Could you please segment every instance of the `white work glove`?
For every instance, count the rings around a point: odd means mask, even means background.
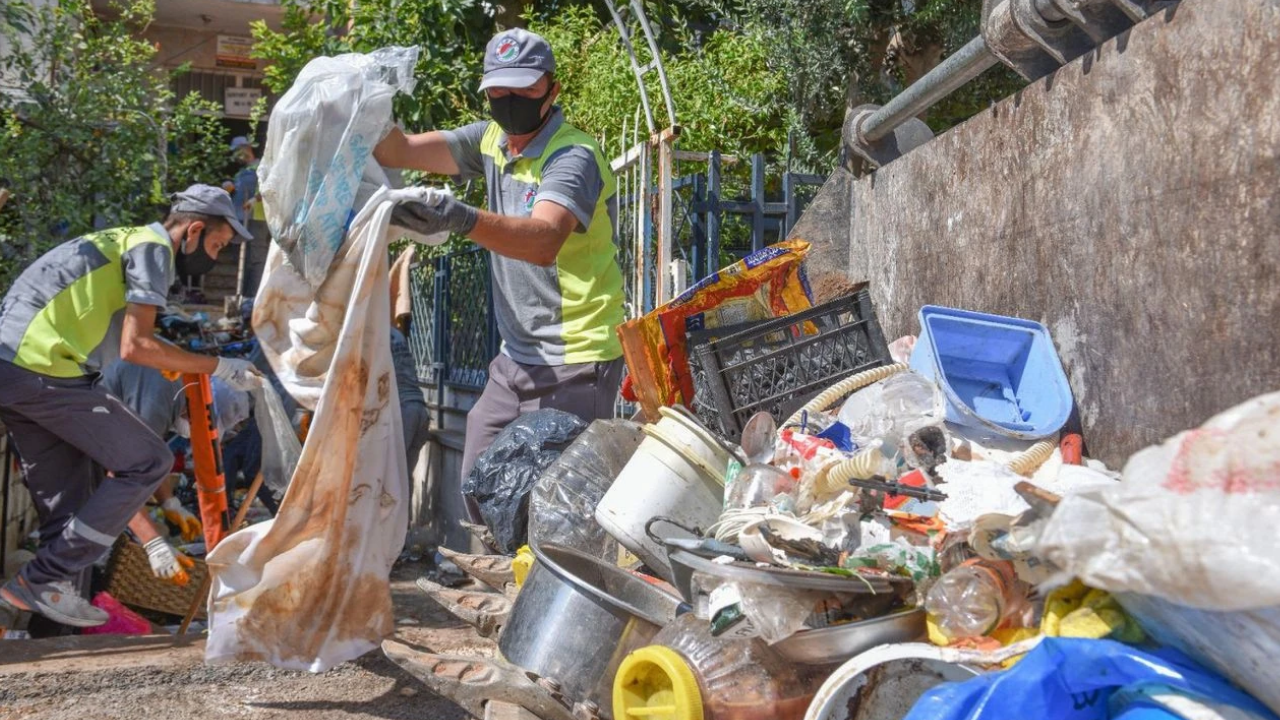
[[[173,581],[179,585],[186,585],[189,580],[186,570],[194,567],[194,561],[185,555],[174,550],[164,538],[156,537],[144,545],[153,573],[159,578]]]
[[[249,361],[237,358],[219,357],[217,367],[212,375],[222,380],[234,389],[245,391],[252,390],[260,386],[261,378],[255,366]]]

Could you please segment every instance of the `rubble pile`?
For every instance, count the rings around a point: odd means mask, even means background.
[[[527,526],[532,543],[516,556],[522,572],[463,602],[440,585],[424,582],[423,589],[498,637],[504,660],[471,658],[460,668],[487,664],[497,678],[534,678],[533,687],[493,696],[542,717],[791,718],[1204,717],[1274,718],[1280,699],[1256,664],[1277,647],[1275,577],[1269,565],[1241,579],[1239,557],[1268,551],[1254,524],[1234,515],[1240,503],[1268,500],[1263,515],[1275,513],[1274,426],[1280,395],[1260,397],[1133,459],[1122,474],[1088,457],[1066,377],[1047,329],[1033,321],[933,306],[920,309],[920,335],[884,341],[865,293],[812,309],[786,307],[752,326],[718,325],[714,297],[727,297],[715,276],[637,323],[631,389],[649,405],[656,396],[681,399],[645,413],[648,423],[600,422],[566,449],[566,459],[622,453],[612,472],[594,471],[591,486],[563,486],[566,461],[537,480]],[[438,691],[455,698],[475,691],[469,673],[451,673],[442,658],[388,642],[385,652]],[[1225,627],[1230,652],[1153,610],[1152,602]],[[833,367],[820,361],[839,342],[857,358],[826,374],[823,388],[803,384]],[[674,316],[690,331],[680,343],[653,333]],[[1263,629],[1259,646],[1236,634],[1242,621]],[[464,572],[485,556],[453,556]],[[772,387],[768,398],[743,394],[754,385]],[[739,356],[748,368],[739,383],[731,373]],[[592,605],[623,624],[593,620]],[[635,391],[645,377],[660,379],[658,386]],[[1219,527],[1221,519],[1234,517],[1242,528]],[[625,425],[632,440],[614,448]]]

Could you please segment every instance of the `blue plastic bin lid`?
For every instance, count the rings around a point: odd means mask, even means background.
[[[1047,329],[1036,321],[929,305],[919,311],[921,331],[909,363],[912,369],[937,382],[948,402],[947,420],[956,424],[976,427],[1017,439],[1030,440],[1046,437],[1059,430],[1069,419],[1073,403],[1070,387]]]

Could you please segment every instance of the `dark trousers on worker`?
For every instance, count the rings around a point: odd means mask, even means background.
[[[531,365],[518,362],[500,353],[490,364],[488,381],[480,398],[468,414],[461,476],[464,482],[479,458],[504,428],[523,414],[546,408],[557,409],[574,414],[586,421],[612,418],[624,367],[622,357],[611,361],[550,366]],[[472,522],[482,522],[474,499],[464,498]]]
[[[10,433],[23,466],[25,481],[40,519],[40,545],[33,560],[21,570],[28,581],[36,584],[71,579],[102,557],[171,469],[174,459],[166,444],[121,402],[99,387],[97,376],[68,379],[46,377],[0,360],[0,419]]]

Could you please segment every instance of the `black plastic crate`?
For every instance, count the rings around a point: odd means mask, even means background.
[[[758,411],[769,411],[779,424],[824,389],[853,374],[891,363],[889,350],[866,289],[801,312],[771,320],[689,332],[687,346],[695,393],[694,406],[697,416],[712,429],[737,442],[748,419]]]

